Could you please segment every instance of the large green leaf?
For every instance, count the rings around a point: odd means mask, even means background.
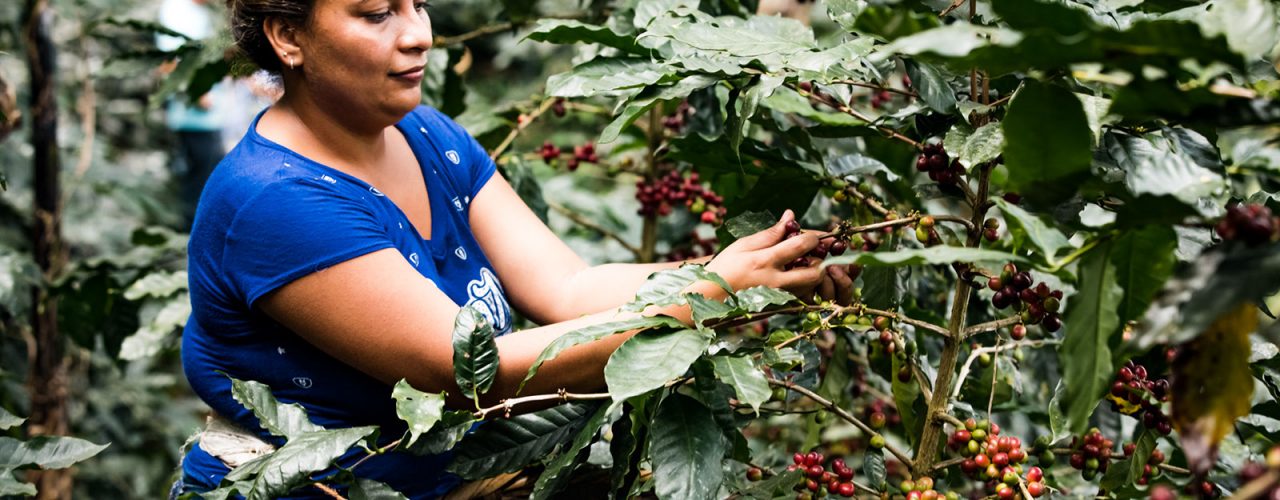
[[[412,447],[402,443],[400,449],[418,455],[430,455],[441,454],[454,448],[457,443],[461,441],[474,426],[477,420],[470,411],[445,411],[440,418],[439,422],[423,435],[418,437]]]
[[[1029,262],[1024,257],[994,250],[963,247],[936,246],[922,249],[913,248],[884,252],[862,252],[836,257],[830,257],[823,261],[822,266],[858,264],[870,266],[914,266],[926,264],[949,264],[955,262],[976,263],[980,262],[991,263],[1004,263],[1008,262],[1021,263]]]
[[[729,111],[730,111],[726,128],[732,149],[738,150],[749,129],[747,125],[752,116],[754,116],[762,100],[771,96],[786,80],[781,76],[767,74],[753,80],[749,87],[742,91],[740,100],[740,110],[731,99]]]
[[[900,380],[897,375],[903,369],[912,369],[905,359],[892,355],[891,390],[898,413],[906,430],[905,434],[909,442],[914,445],[919,436],[927,419],[927,410],[925,401],[919,385],[914,377],[904,382]]]
[[[691,285],[699,281],[710,281],[718,285],[726,292],[732,295],[733,291],[731,286],[715,273],[708,271],[702,265],[686,265],[680,268],[661,271],[652,274],[640,288],[637,292],[634,300],[623,307],[624,311],[639,312],[651,306],[684,305],[686,301],[684,294],[684,290]]]
[[[45,469],[62,469],[94,456],[106,448],[110,444],[98,445],[80,438],[52,436],[38,436],[24,442],[20,440],[8,437],[0,437],[0,470],[9,470],[33,465]]]
[[[607,58],[591,60],[566,73],[551,76],[547,81],[547,94],[556,97],[590,97],[598,94],[615,93],[621,90],[638,88],[657,83],[669,75],[672,70],[660,64],[644,59],[612,59]]]
[[[1119,132],[1104,134],[1103,145],[1105,152],[1103,166],[1117,169],[1123,173],[1125,186],[1130,193],[1139,196],[1143,195],[1173,198],[1190,207],[1197,207],[1202,199],[1210,197],[1225,187],[1225,180],[1216,170],[1221,170],[1221,162],[1216,151],[1207,143],[1203,146],[1197,143],[1204,141],[1203,137],[1183,129],[1168,129],[1160,133],[1147,134],[1141,137]]]
[[[291,439],[302,434],[322,430],[323,428],[312,423],[308,418],[305,409],[297,403],[285,404],[279,403],[272,394],[270,388],[264,384],[254,381],[243,381],[232,378],[232,395],[235,400],[252,411],[259,420],[261,426],[273,435]]]
[[[760,286],[745,289],[735,293],[739,307],[749,312],[760,312],[771,306],[787,304],[798,299],[794,295],[786,291],[768,287]]]
[[[698,401],[680,394],[674,394],[663,400],[653,423],[653,435],[649,452],[654,468],[654,479],[656,494],[663,499],[678,499],[711,498],[719,488],[723,478],[722,463],[725,451],[723,439],[710,411]]]
[[[14,476],[12,471],[5,469],[0,469],[0,496],[34,496],[37,492],[34,485],[20,481]]]
[[[644,55],[648,51],[636,44],[634,37],[617,33],[607,26],[593,25],[574,20],[562,19],[541,19],[526,36],[528,39],[559,44],[597,43],[604,46],[616,48],[623,52],[638,55]]]
[[[887,310],[895,309],[902,303],[906,290],[906,281],[909,275],[909,270],[897,268],[876,266],[866,269],[860,277],[863,283],[862,292],[862,299],[864,304],[873,308]]]
[[[749,405],[758,411],[761,404],[769,400],[772,392],[762,371],[758,368],[750,357],[742,356],[714,356],[713,361],[716,376],[725,383],[734,388],[739,400]]]
[[[998,197],[995,202],[1005,216],[1016,245],[1020,247],[1032,246],[1038,255],[1042,257],[1044,262],[1052,266],[1057,264],[1056,256],[1061,250],[1073,247],[1068,239],[1055,227],[1047,223],[1041,218],[1021,208]]]
[[[884,452],[883,450],[876,450],[868,448],[863,460],[863,470],[867,480],[873,488],[883,490],[886,483],[887,473]]]
[[[402,379],[395,386],[391,395],[396,401],[396,411],[399,418],[407,423],[410,436],[404,446],[413,446],[420,436],[429,431],[441,420],[444,411],[445,401],[445,393],[431,394],[414,389],[406,380]]]
[[[238,491],[249,500],[265,500],[275,498],[291,491],[308,480],[310,475],[328,468],[330,464],[358,442],[377,431],[375,426],[327,430],[303,433],[292,438],[283,446],[268,455],[264,455],[239,466],[226,475],[225,481],[236,483]]]
[[[934,110],[941,113],[948,113],[955,109],[956,101],[955,94],[951,87],[945,74],[939,69],[927,63],[906,59],[905,64],[907,72],[911,79],[912,86],[919,95],[921,100]]]
[[[641,333],[629,339],[610,356],[604,370],[605,378],[610,393],[615,401],[620,402],[660,387],[672,380],[683,375],[696,360],[702,355],[713,340],[713,336],[700,330],[687,329],[667,332]]]
[[[966,168],[971,168],[976,165],[992,161],[1000,156],[1004,147],[1004,139],[1003,130],[997,121],[983,126],[974,131],[964,126],[957,126],[947,133],[944,140],[944,144],[948,152],[956,158]]]
[[[552,498],[562,489],[566,486],[573,472],[585,459],[583,452],[592,441],[599,435],[600,429],[605,424],[609,409],[609,405],[601,405],[577,434],[572,443],[560,451],[558,455],[548,463],[536,482],[530,497],[535,500],[540,499]]]
[[[499,356],[494,334],[493,325],[478,311],[470,307],[463,307],[455,318],[452,343],[453,349],[453,363],[456,382],[464,395],[478,404],[479,396],[488,391],[495,379],[499,363]]]
[[[1093,142],[1088,120],[1081,103],[1069,90],[1053,85],[1029,82],[1014,95],[1003,125],[1005,140],[1004,157],[1009,173],[1010,189],[1032,199],[1050,203],[1058,202],[1073,194],[1076,181],[1088,175],[1092,159],[1091,151]]]
[[[1122,296],[1122,290],[1117,282],[1116,269],[1111,259],[1111,244],[1104,244],[1087,255],[1080,263],[1078,293],[1072,297],[1066,320],[1066,334],[1059,351],[1060,361],[1064,367],[1065,394],[1061,402],[1066,404],[1067,428],[1074,434],[1082,433],[1088,425],[1088,420],[1099,401],[1106,392],[1114,374],[1111,358],[1110,338],[1118,333],[1121,325],[1118,309]]]
[[[642,330],[660,327],[671,328],[680,328],[685,325],[673,318],[665,316],[650,316],[631,318],[618,321],[587,326],[561,335],[543,350],[535,360],[522,383],[521,387],[534,376],[542,364],[554,358],[567,349],[574,346],[595,341],[619,333],[635,330]]]
[[[889,41],[937,27],[940,23],[937,16],[918,12],[912,9],[900,8],[888,5],[869,5],[859,13],[851,26],[852,30],[863,34],[872,35],[884,40]],[[837,3],[853,3],[849,0],[845,0]],[[867,2],[856,2],[863,5]],[[846,8],[845,12],[851,9]]]
[[[555,447],[563,443],[582,428],[597,405],[589,404],[564,404],[536,412],[484,423],[476,432],[467,436],[455,450],[455,457],[447,469],[469,481],[519,470],[546,457]]]
[[[1119,321],[1126,322],[1142,317],[1153,299],[1173,272],[1176,263],[1177,235],[1173,228],[1165,226],[1149,226],[1126,233],[1115,241],[1112,251],[1112,258],[1116,269],[1117,281],[1124,290],[1124,296],[1118,308]]]
[[[603,129],[599,138],[600,143],[605,144],[614,142],[626,127],[648,112],[661,102],[684,99],[694,92],[720,82],[716,78],[705,75],[690,75],[673,84],[647,87],[626,104],[611,123]]]
[[[1233,50],[1251,59],[1265,58],[1280,41],[1280,21],[1277,17],[1274,3],[1263,0],[1211,0],[1195,7],[1189,7],[1165,14],[1161,18],[1190,21],[1199,25],[1206,37],[1222,35]]]
[[[349,495],[350,500],[410,500],[405,495],[395,490],[388,485],[380,482],[362,478],[358,478],[353,486],[350,488]]]

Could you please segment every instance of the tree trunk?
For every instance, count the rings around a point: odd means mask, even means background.
[[[811,23],[811,13],[815,0],[761,0],[758,5],[757,14],[762,15],[772,15],[779,14],[785,17],[796,19],[807,25]]]
[[[34,257],[47,283],[60,273],[66,259],[60,231],[61,212],[60,171],[57,143],[57,111],[55,85],[56,65],[55,50],[51,37],[52,12],[46,0],[27,0],[24,15],[24,29],[26,58],[30,75],[30,108],[32,131],[34,195],[35,205],[32,238]],[[28,388],[31,402],[28,435],[66,435],[68,431],[67,408],[67,372],[63,352],[63,338],[59,335],[57,317],[57,301],[42,284],[33,290],[32,332],[36,347],[29,362]],[[34,471],[30,477],[38,489],[37,499],[71,499],[72,478],[70,469],[48,471]]]

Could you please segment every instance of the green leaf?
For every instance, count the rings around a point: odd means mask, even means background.
[[[712,498],[723,480],[722,462],[724,458],[725,448],[721,433],[710,411],[698,401],[680,394],[673,394],[663,400],[654,419],[650,455],[654,468],[654,480],[657,496],[662,499]]]
[[[262,427],[273,435],[292,439],[303,434],[323,430],[320,426],[313,424],[308,418],[305,409],[298,403],[282,404],[277,401],[267,385],[254,381],[242,381],[231,377],[233,398],[242,405],[251,410],[258,419]]]
[[[652,274],[637,292],[634,300],[623,307],[623,311],[632,312],[639,312],[651,306],[685,305],[687,302],[683,292],[690,285],[703,280],[710,281],[718,285],[729,294],[733,294],[733,288],[719,276],[700,265],[686,265],[680,268],[661,271]]]
[[[863,177],[879,173],[884,174],[886,179],[891,182],[899,181],[900,177],[879,160],[871,157],[858,154],[847,154],[828,159],[825,165],[828,174],[833,177],[859,179]]]
[[[694,92],[718,83],[719,79],[706,75],[692,75],[681,79],[673,85],[653,86],[647,88],[634,97],[602,132],[599,138],[599,143],[605,144],[614,142],[621,134],[624,129],[661,102],[685,99]]]
[[[1185,20],[1198,24],[1206,37],[1223,36],[1232,49],[1250,59],[1258,59],[1266,57],[1280,40],[1277,36],[1280,30],[1274,4],[1264,0],[1212,0],[1199,5],[1185,8],[1165,14],[1160,18],[1167,19]]]
[[[515,416],[508,419],[486,422],[475,432],[467,436],[455,450],[455,457],[448,470],[468,480],[473,480],[516,471],[544,458],[556,447],[578,432],[586,422],[589,414],[596,409],[596,405],[584,404],[564,404],[533,413]]]
[[[1055,203],[1072,195],[1075,189],[1075,182],[1089,174],[1092,161],[1092,137],[1087,119],[1080,101],[1069,91],[1060,87],[1028,81],[1014,96],[1003,124],[1005,138],[1004,157],[1009,174],[1010,189],[1030,198],[1048,203]]]
[[[1060,361],[1064,365],[1065,401],[1068,430],[1073,434],[1080,434],[1086,429],[1090,415],[1108,388],[1114,372],[1111,360],[1110,338],[1119,332],[1121,324],[1118,313],[1122,290],[1117,282],[1116,269],[1111,260],[1111,244],[1103,244],[1085,256],[1080,263],[1078,293],[1073,296],[1067,313],[1065,338],[1059,350]]]
[[[0,496],[33,496],[38,493],[34,485],[20,481],[14,476],[12,471],[8,470],[0,470]]]
[[[1023,209],[1000,198],[993,200],[1004,214],[1015,243],[1015,247],[1023,247],[1028,243],[1033,246],[1038,255],[1042,256],[1046,264],[1053,266],[1057,264],[1056,256],[1063,249],[1072,248],[1071,242],[1055,227],[1047,223],[1041,218]]]
[[[1066,416],[1063,412],[1065,405],[1063,398],[1066,393],[1065,386],[1060,378],[1055,387],[1054,393],[1048,408],[1048,414],[1050,423],[1051,441],[1057,442],[1070,433]]]
[[[1103,475],[1100,482],[1099,487],[1110,491],[1114,491],[1118,488],[1131,483],[1129,477],[1132,464],[1137,463],[1131,458],[1124,458],[1108,465],[1108,469]]]
[[[886,484],[887,472],[884,453],[883,450],[875,450],[868,448],[863,460],[863,472],[871,486],[876,489],[883,490]]]
[[[619,402],[663,386],[667,382],[683,375],[689,368],[705,351],[713,339],[712,335],[698,330],[688,329],[670,332],[642,333],[630,338],[611,355],[604,369],[605,379],[614,401]]]
[[[952,140],[952,133],[948,133],[946,137],[948,146],[948,151],[952,152],[964,167],[971,168],[976,165],[992,161],[1001,155],[1004,147],[1004,139],[1003,130],[999,124],[994,122],[983,126],[972,133],[963,136],[963,140],[954,147],[950,147]]]
[[[741,310],[727,304],[724,301],[707,298],[699,293],[690,293],[685,296],[691,308],[692,319],[696,327],[700,328],[704,328],[706,323],[711,320],[717,320],[740,314]]]
[[[45,469],[62,469],[94,456],[106,448],[110,444],[98,445],[80,438],[51,436],[38,436],[24,442],[10,437],[0,437],[0,470],[9,470],[32,465]]]
[[[830,257],[823,261],[822,266],[858,264],[869,266],[915,266],[927,264],[949,264],[954,262],[977,263],[1004,263],[1008,262],[1021,263],[1029,262],[1024,257],[993,250],[962,247],[937,246],[921,249],[906,249],[887,252],[861,252],[844,256]]]
[[[1171,227],[1151,225],[1129,232],[1116,239],[1112,252],[1113,263],[1116,267],[1117,281],[1124,290],[1124,296],[1118,308],[1119,319],[1122,323],[1142,317],[1157,293],[1172,274],[1177,260],[1175,253],[1178,242],[1177,234]]]
[[[936,15],[931,15],[889,5],[873,5],[865,8],[858,16],[852,26],[852,30],[861,33],[875,36],[887,41],[891,41],[902,37],[911,35],[937,27],[940,23]]]
[[[798,300],[795,296],[786,291],[763,286],[757,286],[739,291],[736,295],[737,301],[740,307],[749,312],[759,312],[764,310],[771,306],[778,305],[783,305]]]
[[[1158,344],[1181,344],[1198,336],[1222,315],[1243,303],[1253,303],[1280,290],[1280,245],[1273,244],[1251,249],[1240,249],[1232,252],[1210,251],[1202,255],[1196,265],[1187,267],[1182,275],[1166,283],[1154,306],[1149,308],[1132,340],[1135,348],[1144,351]]]
[[[309,432],[290,438],[286,444],[270,454],[261,456],[239,466],[227,474],[225,480],[245,484],[240,491],[248,500],[264,500],[280,496],[309,480],[309,475],[330,467],[331,463],[360,441],[377,431],[377,426],[358,427]]]
[[[1133,459],[1126,480],[1127,483],[1132,484],[1144,475],[1144,465],[1146,465],[1152,452],[1156,448],[1157,442],[1157,436],[1150,429],[1143,429],[1136,441],[1135,451],[1131,458]]]
[[[543,350],[535,360],[521,384],[521,388],[534,376],[542,364],[554,358],[567,349],[574,346],[595,341],[615,334],[635,330],[642,330],[660,327],[671,328],[682,328],[684,325],[676,319],[665,316],[651,316],[631,318],[619,321],[587,326],[561,335]]]
[[[7,430],[20,425],[27,420],[24,418],[18,417],[10,413],[0,406],[0,430]]]
[[[357,478],[355,484],[350,488],[349,495],[350,500],[409,500],[407,496],[395,490],[385,483],[363,478]]]
[[[729,136],[730,145],[733,150],[737,151],[748,132],[747,124],[755,113],[762,100],[771,96],[785,81],[784,77],[776,75],[767,74],[753,80],[752,84],[742,93],[740,110],[732,108],[726,128],[726,132]],[[731,100],[730,107],[734,104]]]
[[[419,437],[412,446],[407,446],[408,439],[404,440],[399,449],[417,455],[434,455],[443,453],[452,449],[462,440],[473,427],[477,421],[471,412],[463,411],[445,411],[437,424],[425,434]]]
[[[878,309],[889,310],[896,309],[902,302],[906,289],[906,281],[907,273],[903,269],[888,267],[871,267],[863,271],[861,278],[863,283],[862,294],[863,301],[867,306]]]
[[[778,218],[767,212],[748,211],[726,221],[724,227],[734,238],[739,239],[752,235],[769,228],[778,222]]]
[[[420,436],[429,431],[441,420],[445,404],[445,393],[431,394],[415,390],[406,380],[402,379],[394,387],[392,396],[396,401],[396,408],[397,416],[408,424],[410,437],[404,446],[412,446]]]
[[[892,356],[891,389],[897,409],[906,430],[905,434],[913,445],[920,435],[925,423],[927,412],[926,405],[919,385],[914,377],[905,382],[898,380],[897,373],[902,369],[909,366],[904,359],[897,356]]]
[[[929,64],[913,60],[904,60],[907,73],[911,79],[911,85],[920,96],[921,100],[932,109],[940,113],[949,113],[955,109],[956,103],[955,93],[949,84],[946,75],[939,69]]]
[[[124,299],[135,301],[146,297],[163,298],[187,289],[188,275],[186,271],[169,272],[164,270],[148,274],[136,281],[125,290]]]
[[[558,455],[548,463],[536,482],[530,498],[537,500],[551,498],[567,485],[575,468],[585,459],[582,455],[587,446],[599,435],[600,428],[604,425],[609,412],[609,405],[601,405],[581,429],[571,444],[560,451]]]
[[[732,387],[738,396],[739,400],[749,405],[758,412],[761,404],[769,400],[772,392],[763,372],[758,368],[750,357],[742,356],[716,356],[712,358],[716,376],[722,381]]]
[[[480,394],[487,392],[493,383],[498,369],[499,357],[493,327],[480,312],[470,307],[463,307],[459,312],[455,320],[452,345],[455,380],[464,395],[478,404]]]
[[[632,59],[596,59],[575,67],[572,71],[551,76],[547,81],[547,95],[555,97],[588,97],[600,94],[611,94],[623,90],[637,88],[657,83],[667,76],[672,69],[648,60]]]
[[[634,37],[618,34],[608,27],[583,23],[575,20],[559,19],[539,19],[526,38],[538,41],[567,45],[585,43],[597,43],[604,46],[615,48],[625,53],[637,55],[645,55],[648,51],[636,43]]]
[[[1216,151],[1212,152],[1212,161],[1201,164],[1206,154],[1185,147],[1190,142],[1205,139],[1198,135],[1179,140],[1180,129],[1168,129],[1167,133],[1149,134],[1139,137],[1120,132],[1112,132],[1105,135],[1103,141],[1105,165],[1119,169],[1124,175],[1124,185],[1131,194],[1173,198],[1190,207],[1198,206],[1202,199],[1210,197],[1225,187],[1225,179],[1214,170],[1222,168]]]

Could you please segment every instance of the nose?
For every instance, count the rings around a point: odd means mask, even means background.
[[[433,32],[429,15],[424,11],[419,13],[415,10],[412,15],[403,17],[406,21],[398,39],[398,43],[402,50],[425,52],[433,47]]]

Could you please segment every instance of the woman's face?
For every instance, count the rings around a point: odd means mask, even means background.
[[[298,35],[303,57],[302,69],[305,73],[307,86],[317,102],[327,107],[343,110],[353,118],[397,122],[421,102],[420,86],[432,41],[432,31],[424,0],[317,0],[308,25]]]

